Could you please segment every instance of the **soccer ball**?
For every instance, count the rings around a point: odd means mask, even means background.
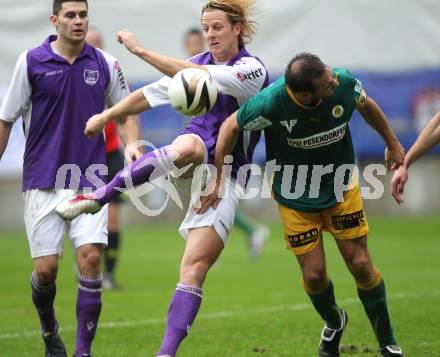
[[[203,70],[195,68],[186,68],[176,73],[169,84],[168,90],[168,94],[171,105],[175,110],[187,116],[196,117],[204,114],[211,110],[215,103],[217,98],[217,88],[209,73]]]

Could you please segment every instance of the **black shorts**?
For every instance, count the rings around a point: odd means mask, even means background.
[[[120,150],[116,150],[106,154],[107,163],[108,169],[107,183],[111,181],[116,175],[118,172],[124,168],[124,158],[122,153]],[[114,203],[118,203],[123,202],[123,200],[119,194],[118,196],[114,197],[110,202]]]

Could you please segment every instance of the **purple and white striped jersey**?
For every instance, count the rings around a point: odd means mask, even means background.
[[[219,93],[215,104],[211,111],[199,117],[194,117],[181,134],[191,133],[200,136],[208,149],[208,163],[215,164],[215,147],[220,127],[226,118],[234,112],[250,98],[260,92],[269,82],[267,70],[261,60],[247,52],[244,46],[237,55],[227,63],[215,63],[210,52],[206,52],[191,58],[191,62],[206,66],[217,86]],[[235,177],[240,166],[252,163],[252,155],[260,137],[260,132],[242,131],[238,139],[237,144],[233,152],[232,177]],[[169,103],[167,92],[170,77],[164,77],[158,81],[144,87],[143,92],[151,107],[155,107]]]
[[[104,136],[100,135],[93,139],[88,139],[83,132],[87,121],[91,116],[104,110],[106,105],[111,106],[129,95],[129,89],[117,60],[103,51],[94,48],[86,44],[83,50],[72,64],[58,54],[53,42],[57,36],[51,35],[38,47],[27,50],[18,57],[11,83],[0,109],[0,119],[11,122],[22,116],[26,141],[23,169],[23,191],[31,189],[41,189],[68,188],[70,181],[74,180],[72,171],[71,178],[61,182],[61,187],[55,187],[57,172],[64,165],[76,166],[80,171],[79,188],[95,187],[97,182],[103,179],[105,172],[98,172],[93,165],[106,163]]]

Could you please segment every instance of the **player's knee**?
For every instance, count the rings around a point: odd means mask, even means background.
[[[367,255],[357,255],[351,260],[350,265],[351,270],[354,276],[357,281],[368,281],[370,277],[374,273],[374,269],[372,263],[370,259]]]
[[[37,266],[34,270],[38,281],[39,282],[43,284],[49,284],[55,281],[57,276],[57,266],[53,264],[49,264],[45,265],[41,265]]]
[[[303,272],[303,276],[304,282],[310,290],[318,291],[322,289],[327,282],[328,280],[327,275],[325,269],[313,269],[315,270],[311,270],[305,271]]]
[[[101,252],[99,251],[94,250],[88,252],[82,256],[78,263],[79,263],[79,267],[80,273],[88,275],[95,275],[99,273],[101,269],[100,270],[101,262]]]
[[[184,139],[175,142],[172,147],[179,153],[179,158],[175,161],[179,166],[183,166],[188,164],[193,163],[197,165],[203,163],[204,154],[204,150],[203,146],[199,140],[191,136],[185,136]]]

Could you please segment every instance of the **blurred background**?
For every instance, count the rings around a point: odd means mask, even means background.
[[[440,2],[433,0],[389,0],[380,2],[368,0],[259,0],[259,27],[253,43],[247,48],[266,63],[272,81],[282,74],[287,61],[298,52],[309,51],[318,55],[330,66],[347,68],[362,81],[368,95],[377,101],[389,119],[402,144],[408,149],[424,125],[440,108],[440,23],[437,18],[440,13]],[[136,33],[144,46],[165,54],[182,58],[187,58],[183,45],[184,34],[190,28],[199,26],[202,0],[127,0],[120,2],[105,0],[90,0],[89,5],[90,24],[99,28],[104,36],[104,49],[118,59],[132,88],[137,88],[160,78],[160,73],[129,53],[114,40],[116,31],[125,27]],[[2,7],[0,14],[0,101],[7,89],[17,56],[27,48],[38,46],[49,34],[56,33],[49,22],[52,0],[0,0]],[[364,200],[369,215],[437,215],[440,211],[439,189],[440,165],[440,147],[436,147],[410,169],[410,180],[405,193],[405,205],[397,206],[389,194],[390,175],[380,176],[385,192],[380,199]],[[6,152],[0,163],[0,232],[8,230],[24,230],[20,180],[24,140],[21,124],[16,122]],[[168,107],[162,107],[144,114],[141,118],[144,138],[156,145],[168,144],[182,129],[187,121]],[[383,163],[384,146],[378,135],[356,114],[350,124],[361,171],[368,163]],[[181,216],[177,206],[171,203],[159,217],[145,217],[130,204],[123,205],[123,223],[130,224],[153,220],[175,221]],[[276,208],[271,199],[259,200],[243,201],[243,208],[262,221],[279,220]],[[165,194],[157,189],[146,198],[151,206],[161,206]],[[256,162],[264,163],[264,146],[260,143],[256,152]]]

